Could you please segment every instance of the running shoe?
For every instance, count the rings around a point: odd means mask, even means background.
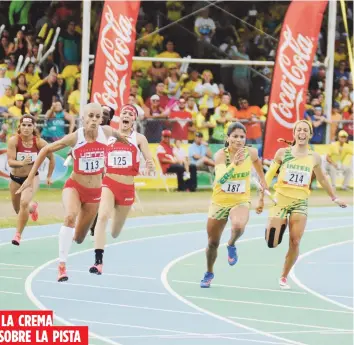
[[[21,234],[18,232],[17,231],[12,241],[12,244],[18,246],[20,245],[21,238]]]
[[[94,265],[90,267],[89,272],[93,274],[101,275],[103,270],[103,264],[101,264],[95,263]]]
[[[59,264],[58,271],[58,282],[64,282],[68,280],[68,276],[66,270],[66,266],[60,265]]]
[[[279,283],[280,289],[284,290],[288,290],[292,288],[288,285],[287,280],[287,278],[283,277],[282,276],[279,280]]]
[[[32,209],[30,213],[31,218],[33,221],[37,221],[38,219],[38,204],[37,202],[33,202],[31,206]]]
[[[209,288],[212,280],[214,278],[214,274],[210,272],[206,272],[203,279],[201,280],[200,285],[201,288]]]
[[[228,262],[230,266],[232,266],[236,264],[238,260],[237,250],[235,246],[227,246],[228,254]]]

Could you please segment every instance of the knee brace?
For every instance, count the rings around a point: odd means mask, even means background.
[[[271,227],[269,231],[269,237],[267,243],[268,247],[270,248],[274,248],[279,244],[283,241],[282,240],[284,233],[286,229],[286,224],[282,224],[278,233],[277,235],[277,230],[275,227]],[[277,236],[278,236],[277,240],[277,244],[274,244],[274,240],[276,237]],[[267,237],[267,228],[265,231],[265,240]]]

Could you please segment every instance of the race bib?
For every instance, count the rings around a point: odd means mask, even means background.
[[[108,157],[108,165],[109,167],[118,168],[124,168],[131,167],[132,165],[132,152],[128,151],[112,151],[114,152],[109,152]]]
[[[310,183],[311,176],[309,172],[297,170],[290,169],[286,169],[286,173],[284,182],[289,185],[291,185],[301,187],[308,186]]]
[[[104,157],[96,157],[90,158],[86,157],[82,157],[80,158],[79,159],[79,170],[83,172],[89,173],[93,173],[99,171],[103,168],[104,168]]]
[[[30,156],[31,158],[31,162],[34,162],[36,159],[38,154],[35,152],[31,152],[27,153],[23,152],[17,152],[16,159],[18,161],[22,161],[26,159],[26,157]]]
[[[246,189],[246,182],[245,180],[242,180],[238,181],[233,181],[224,183],[221,188],[224,192],[229,193],[235,194],[240,194],[245,193]]]

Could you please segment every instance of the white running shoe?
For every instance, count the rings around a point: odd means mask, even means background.
[[[279,283],[280,289],[284,290],[288,290],[291,289],[290,285],[288,285],[287,280],[287,278],[283,277],[282,276],[279,280]]]
[[[188,172],[184,172],[183,176],[183,180],[187,180],[190,179],[190,173]]]

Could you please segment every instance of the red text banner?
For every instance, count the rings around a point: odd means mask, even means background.
[[[288,9],[283,24],[277,51],[272,81],[271,92],[268,107],[268,113],[264,137],[263,154],[263,158],[268,159],[272,159],[278,149],[283,145],[276,140],[280,137],[290,141],[293,139],[292,132],[294,123],[304,117],[306,95],[311,74],[312,66],[317,47],[318,38],[323,18],[323,14],[326,8],[328,1],[309,1],[293,0]]]
[[[91,101],[102,105],[106,105],[114,109],[116,116],[121,108],[127,101],[130,90],[130,85],[132,61],[134,54],[136,33],[135,28],[140,5],[140,1],[112,1],[106,0],[103,8],[99,35],[97,44],[91,94]],[[115,116],[110,124],[114,127],[117,127]]]

